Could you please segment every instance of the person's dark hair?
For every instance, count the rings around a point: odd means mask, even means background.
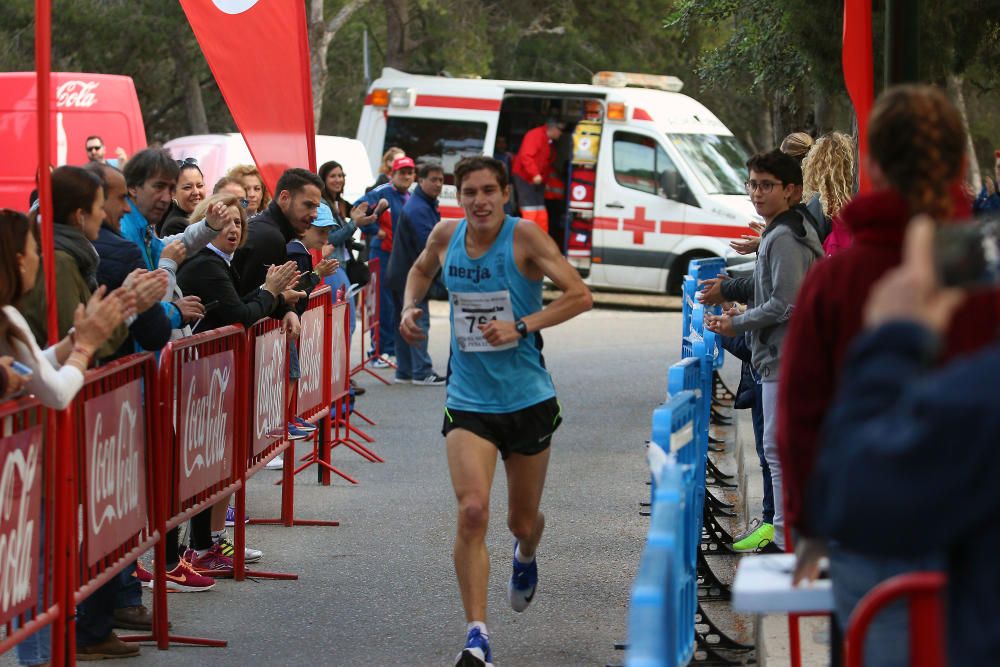
[[[283,191],[288,191],[290,194],[294,194],[308,185],[314,185],[322,194],[323,188],[323,183],[318,175],[306,169],[298,168],[290,168],[285,171],[278,180],[276,187],[276,196]]]
[[[931,85],[902,85],[886,89],[875,102],[870,118],[868,140],[871,158],[877,163],[889,184],[906,199],[912,216],[923,212],[939,220],[952,216],[954,205],[950,189],[962,176],[966,143],[966,134],[958,110],[942,90]]]
[[[803,185],[802,169],[797,159],[776,149],[769,152],[756,154],[749,159],[746,164],[748,170],[764,173],[770,173],[779,179],[783,185]]]
[[[242,183],[239,179],[227,176],[223,176],[214,184],[212,195],[217,194],[225,187],[232,184],[238,185],[241,188],[245,189]]]
[[[433,162],[425,162],[420,164],[417,173],[417,179],[423,179],[427,178],[433,173],[438,172],[444,174],[443,168],[439,163]]]
[[[89,162],[81,168],[95,176],[100,180],[103,192],[106,198],[108,191],[108,187],[107,178],[104,171],[104,167],[112,168],[104,163],[94,162]]]
[[[77,166],[63,166],[53,170],[52,177],[53,221],[58,224],[73,225],[69,218],[71,213],[77,210],[82,209],[89,212],[93,206],[99,189],[103,188],[103,179],[97,176],[93,172]]]
[[[103,139],[100,136],[96,135],[92,135],[90,136],[89,136],[85,139],[85,143],[90,141],[94,139],[101,141],[102,146],[104,143]]]
[[[127,187],[141,187],[148,179],[161,175],[170,180],[176,180],[179,174],[179,168],[174,158],[163,148],[148,148],[140,151],[131,157],[125,165],[123,172]]]
[[[15,305],[22,297],[23,285],[16,256],[24,250],[29,232],[33,234],[37,242],[38,238],[37,225],[32,224],[24,213],[11,209],[0,209],[0,306]],[[4,340],[11,350],[15,342],[21,342],[25,347],[29,347],[27,336],[22,330],[14,326],[0,307],[0,340]]]
[[[455,167],[454,172],[456,183],[456,187],[460,189],[463,181],[467,175],[473,172],[486,169],[494,173],[501,188],[506,189],[508,185],[508,178],[506,169],[503,163],[491,157],[485,156],[475,156],[463,158],[459,161]]]
[[[203,172],[197,164],[189,162],[185,162],[178,166],[178,178],[184,172],[189,170],[193,170],[198,171],[200,176],[204,177]]]

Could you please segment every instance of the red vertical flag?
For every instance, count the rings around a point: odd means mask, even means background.
[[[842,65],[846,87],[855,109],[858,123],[859,171],[860,189],[864,191],[870,188],[867,172],[864,168],[864,160],[868,152],[867,137],[868,121],[874,100],[874,80],[872,34],[872,0],[845,0],[843,34]]]
[[[304,2],[283,0],[181,0],[181,4],[228,107],[270,191],[274,193],[277,180],[286,168],[305,167],[316,171],[315,142],[308,37]]]

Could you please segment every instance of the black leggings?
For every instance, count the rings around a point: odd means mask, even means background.
[[[190,549],[201,550],[209,549],[213,542],[211,534],[211,514],[212,508],[210,507],[191,518],[190,538],[191,542]],[[166,558],[167,562],[166,569],[169,571],[176,567],[180,560],[179,547],[179,528],[175,528],[167,532],[166,541]]]

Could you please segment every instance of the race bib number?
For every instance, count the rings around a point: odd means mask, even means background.
[[[515,322],[509,291],[504,291],[473,293],[452,293],[451,298],[454,311],[454,324],[455,336],[460,350],[464,352],[496,352],[517,347],[518,340],[499,346],[493,346],[485,338],[479,327],[493,321]]]

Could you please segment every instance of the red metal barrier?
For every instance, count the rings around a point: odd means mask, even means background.
[[[157,501],[156,495],[157,439],[155,435],[157,392],[154,355],[146,353],[127,357],[87,373],[87,379],[74,404],[76,447],[66,454],[76,459],[76,511],[71,512],[70,520],[80,519],[82,525],[70,531],[70,535],[80,535],[79,551],[75,552],[77,571],[74,601],[79,604],[151,548],[162,536],[153,517]],[[133,641],[152,639],[152,635],[121,638]]]
[[[373,359],[381,358],[381,343],[379,330],[381,298],[380,285],[382,277],[380,271],[380,261],[376,258],[371,258],[367,263],[369,268],[370,278],[368,283],[361,289],[358,310],[360,324],[358,337],[361,347],[361,352],[358,365],[351,369],[351,377],[364,371],[388,386],[390,382],[372,370],[368,365],[369,358],[366,353],[365,340],[365,333],[369,335],[371,347],[374,351]],[[361,417],[370,423],[375,424],[365,417]]]
[[[56,561],[55,554],[65,552],[68,530],[64,525],[65,513],[57,511],[57,458],[54,438],[44,437],[46,413],[35,399],[19,399],[0,404],[0,460],[3,466],[0,475],[0,550],[3,566],[0,570],[0,623],[5,627],[5,635],[0,644],[0,655],[44,627],[50,626],[53,646],[51,665],[64,665],[64,652],[55,650],[56,645],[65,641],[67,620],[63,595],[56,589],[54,571],[66,568],[66,560]]]
[[[351,424],[350,372],[350,336],[348,304],[343,300],[334,307],[333,316],[333,325],[334,337],[333,344],[334,370],[332,376],[333,393],[332,398],[335,403],[333,419],[333,432],[331,448],[343,445],[372,462],[385,462],[382,458],[350,436],[354,432],[367,442],[375,442],[373,438]],[[352,483],[357,483],[354,479],[339,473]],[[328,453],[325,460],[329,460]]]
[[[242,435],[246,417],[247,374],[244,362],[246,337],[242,326],[232,325],[170,342],[161,353],[158,377],[158,412],[155,428],[159,461],[156,525],[162,535],[242,488],[245,462]],[[159,540],[156,545],[154,569],[154,639],[161,650],[166,650],[171,642],[225,647],[226,641],[168,635],[167,589],[165,585],[166,565],[165,540]]]
[[[863,597],[851,615],[845,641],[845,667],[862,667],[865,638],[869,626],[878,613],[890,604],[901,598],[909,598],[909,608],[910,666],[915,667],[943,667],[947,664],[946,660],[943,605],[942,596],[947,580],[945,574],[938,572],[914,572],[893,577],[881,583]]]

